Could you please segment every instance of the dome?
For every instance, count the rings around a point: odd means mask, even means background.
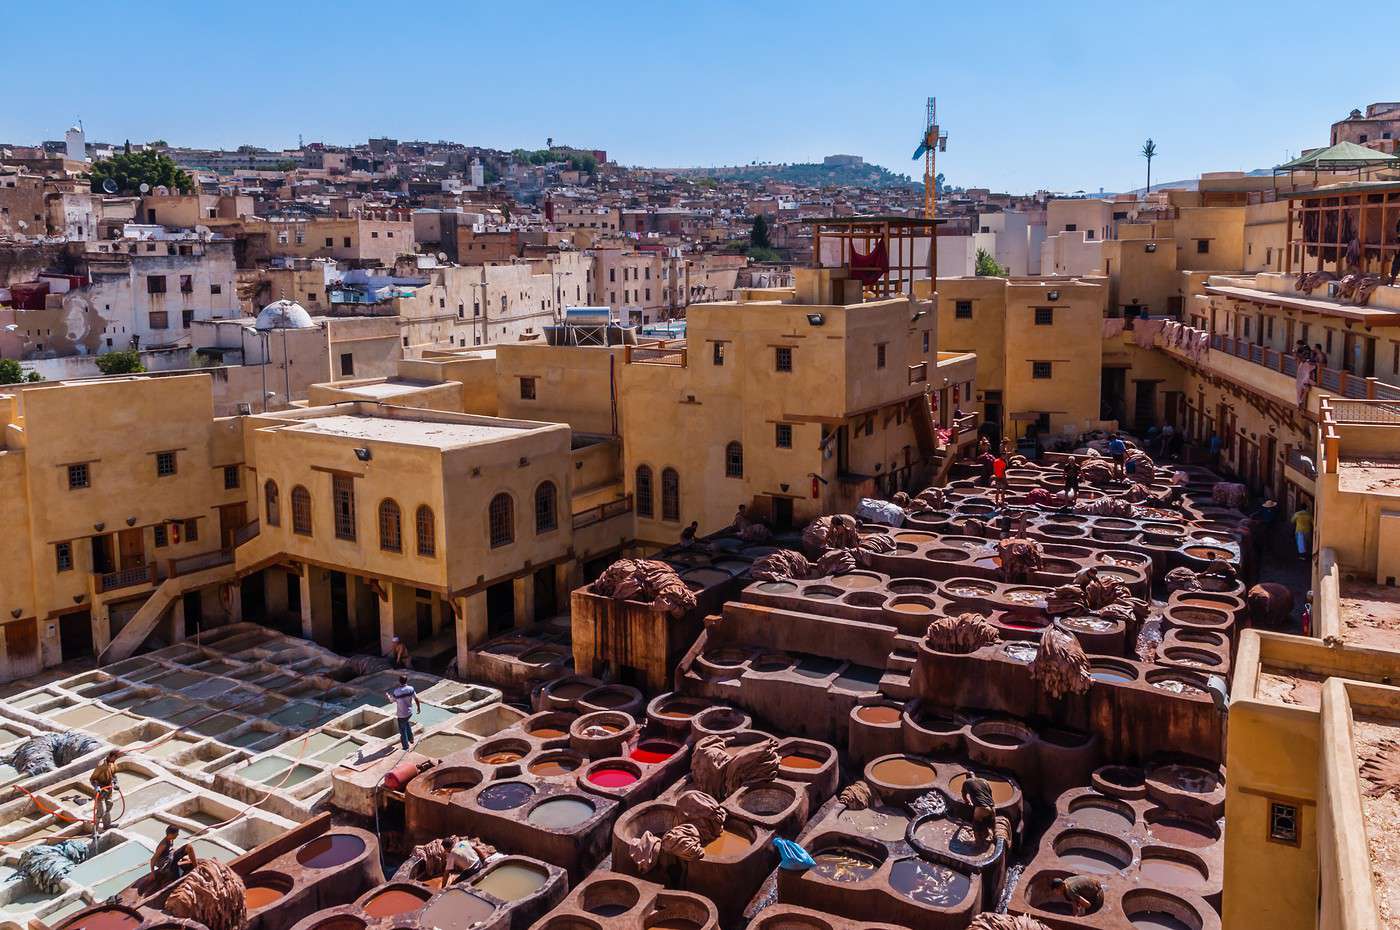
[[[259,331],[283,329],[299,329],[312,328],[316,325],[307,311],[298,303],[285,299],[279,299],[265,306],[256,318],[254,328]]]

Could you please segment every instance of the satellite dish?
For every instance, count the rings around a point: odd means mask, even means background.
[[[108,194],[114,194],[118,191],[118,187],[114,179],[108,177],[102,183],[102,190]]]
[[[158,196],[164,197],[169,195],[169,188],[164,185],[159,185],[154,189],[154,193]]]
[[[25,221],[18,221],[17,225],[21,231],[28,229],[28,223]]]
[[[147,194],[150,190],[150,186],[147,182],[142,182],[139,186],[139,190],[141,194]]]
[[[437,258],[439,262],[446,262],[448,259],[447,253],[443,252],[437,253]]]

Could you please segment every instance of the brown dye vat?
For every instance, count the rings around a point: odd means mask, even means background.
[[[683,720],[691,718],[705,709],[705,705],[693,702],[677,700],[664,703],[657,711],[657,715],[670,719]]]
[[[798,770],[817,770],[825,766],[825,760],[804,753],[797,752],[784,755],[780,758],[780,767]]]
[[[519,761],[525,754],[511,750],[499,750],[482,756],[482,761],[488,764],[495,765],[503,765],[513,763]]]
[[[873,875],[879,866],[877,861],[861,851],[847,847],[838,846],[813,854],[815,865],[812,869],[813,873],[834,882],[843,883],[851,883],[863,881]]]
[[[871,774],[877,779],[885,783],[899,787],[918,787],[930,784],[935,780],[936,772],[932,765],[916,759],[905,757],[897,757],[880,761],[871,770]]]
[[[532,786],[522,782],[505,782],[488,786],[477,797],[477,803],[484,808],[496,811],[513,809],[526,803],[534,794],[535,790]]]
[[[249,884],[245,890],[245,907],[248,912],[264,907],[281,898],[285,892],[281,889],[267,885]]]
[[[850,573],[832,578],[830,582],[838,587],[850,590],[861,590],[873,588],[880,584],[880,579],[874,576],[857,573]]]
[[[864,723],[879,725],[897,724],[901,720],[901,712],[899,708],[886,705],[872,705],[859,708],[856,712],[856,717]]]
[[[581,764],[579,760],[570,756],[561,756],[552,758],[543,758],[529,765],[528,772],[541,777],[556,777],[568,774],[578,769]]]
[[[1194,889],[1200,886],[1208,877],[1205,869],[1189,861],[1145,852],[1140,864],[1140,872],[1144,880],[1150,883],[1164,886]]]
[[[472,887],[506,902],[513,902],[529,896],[544,886],[548,878],[547,874],[539,869],[519,863],[507,861],[493,868],[479,879],[473,883]]]
[[[919,825],[914,834],[914,838],[927,847],[934,849],[946,848],[952,853],[963,856],[978,857],[987,852],[992,841],[988,838],[980,838],[972,825],[952,820],[930,820]],[[902,833],[893,840],[904,839]]]
[[[989,784],[992,792],[994,804],[1000,806],[1011,802],[1015,796],[1015,786],[1007,780],[991,774],[984,774],[980,776]],[[962,786],[968,778],[973,777],[971,773],[961,773],[950,779],[950,790],[954,798],[962,798],[961,792]]]
[[[744,811],[762,817],[774,816],[788,809],[792,804],[796,796],[790,789],[774,784],[765,786],[749,787],[739,796],[737,803]]]
[[[399,888],[392,888],[376,895],[364,903],[363,909],[366,915],[373,918],[386,918],[420,909],[427,901],[426,895]]]
[[[360,837],[344,834],[326,834],[304,845],[296,854],[296,861],[307,868],[324,869],[344,866],[365,851],[365,843]]]
[[[457,888],[450,888],[432,901],[419,916],[421,925],[442,930],[463,930],[490,917],[496,909],[495,905],[482,897]]]
[[[366,921],[357,916],[350,914],[343,914],[333,916],[314,925],[313,930],[363,930],[367,926]]]
[[[605,880],[591,883],[581,896],[579,903],[584,911],[604,917],[618,916],[634,908],[640,899],[638,887],[627,882],[611,880]]]
[[[644,926],[649,930],[699,930],[703,925],[695,921],[684,918],[671,916],[657,920],[648,920]]]
[[[1186,555],[1200,560],[1224,559],[1228,560],[1234,556],[1230,550],[1212,546],[1197,545],[1195,546],[1188,546],[1183,550]]]
[[[567,731],[548,726],[542,726],[528,731],[530,736],[539,739],[552,739],[567,736]]]
[[[586,698],[588,704],[604,708],[615,708],[625,706],[633,701],[633,696],[626,692],[615,689],[601,689]]]
[[[1055,851],[1059,860],[1069,868],[1077,872],[1105,875],[1119,873],[1132,862],[1132,850],[1124,843],[1086,831],[1066,831],[1055,841]]]
[[[915,858],[898,860],[891,868],[889,879],[891,887],[898,893],[921,903],[933,906],[946,907],[954,906],[966,898],[971,884],[969,877],[946,867]]]
[[[912,594],[932,595],[936,593],[936,586],[931,582],[914,579],[899,579],[890,581],[887,587],[890,592],[897,595]]]
[[[735,667],[741,665],[748,657],[748,653],[743,650],[731,648],[719,648],[704,652],[700,657],[711,664],[723,667]],[[624,701],[614,706],[620,706]]]
[[[78,922],[67,925],[63,930],[133,930],[142,923],[141,918],[124,910],[116,908],[111,908],[92,912],[86,915]]]
[[[567,681],[550,690],[550,696],[566,701],[575,700],[594,688],[596,685],[580,681]]]
[[[909,600],[897,601],[889,605],[892,610],[903,613],[916,614],[928,614],[934,612],[935,606],[931,603],[926,603],[921,601]]]
[[[807,587],[803,592],[803,596],[814,599],[827,600],[832,600],[837,598],[842,594],[839,589],[830,587],[817,585]]]
[[[895,534],[895,539],[901,541],[918,544],[919,543],[925,543],[933,541],[936,537],[930,534],[918,532],[907,532]]]
[[[1203,848],[1214,844],[1217,838],[1213,827],[1181,818],[1165,818],[1148,824],[1148,833],[1158,843],[1185,848]]]
[[[1078,798],[1070,804],[1069,817],[1077,826],[1112,834],[1126,834],[1135,823],[1135,814],[1129,805],[1114,802],[1109,798],[1091,797]]]
[[[719,836],[712,840],[704,846],[704,852],[705,858],[727,857],[739,855],[748,850],[752,843],[752,839],[726,826]]]

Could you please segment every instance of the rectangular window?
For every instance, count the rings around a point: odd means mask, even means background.
[[[165,523],[158,523],[153,528],[154,544],[156,548],[165,548],[168,544],[168,531]]]
[[[775,443],[777,448],[781,448],[788,449],[792,448],[793,437],[791,424],[780,423],[775,425]]]
[[[156,454],[156,469],[158,477],[165,477],[175,475],[177,471],[176,452],[160,452]]]
[[[1052,376],[1052,363],[1047,361],[1032,361],[1032,379],[1050,379]]]
[[[198,521],[194,519],[183,520],[182,533],[182,542],[191,543],[198,540]]]
[[[523,400],[536,400],[536,377],[520,377],[520,398]]]
[[[191,328],[194,317],[194,310],[183,310],[181,312],[182,328],[187,329]]]
[[[972,301],[968,300],[958,300],[955,305],[955,319],[972,319]]]
[[[345,475],[332,475],[332,481],[335,534],[337,538],[350,541],[356,541],[355,501],[354,496],[353,478]]]
[[[184,294],[191,294],[193,291],[193,279],[192,275],[180,275],[180,292]]]
[[[61,572],[69,571],[73,569],[72,547],[70,542],[58,542],[55,546],[56,571]]]
[[[168,328],[168,312],[164,311],[153,311],[148,314],[148,320],[149,328],[153,330],[163,330]]]
[[[343,238],[343,247],[347,248],[351,248],[351,237],[347,236]]]
[[[792,365],[792,347],[779,346],[775,348],[775,370],[779,372],[790,372],[793,370]]]
[[[210,284],[210,295],[220,295],[222,292],[222,288],[220,284]]]
[[[1034,325],[1043,326],[1053,325],[1054,319],[1054,308],[1044,307],[1039,307],[1034,309]]]
[[[353,376],[354,372],[354,360],[353,353],[342,353],[339,360],[340,374],[343,377]]]
[[[1299,845],[1299,829],[1298,806],[1291,804],[1271,801],[1269,808],[1269,832],[1268,837],[1271,841],[1295,845]]]
[[[713,345],[713,365],[721,367],[724,363],[724,343],[716,341]]]
[[[87,463],[67,465],[67,470],[68,486],[70,490],[86,488],[90,486],[90,480],[89,467]]]
[[[326,248],[330,248],[333,247],[333,237],[325,237],[324,243]]]
[[[887,348],[885,344],[878,344],[876,347],[876,365],[877,369],[883,369],[886,365],[886,350]]]
[[[1209,253],[1210,247],[1210,241],[1207,239],[1201,239],[1196,241],[1196,250],[1198,254],[1205,254]]]
[[[148,294],[162,294],[166,293],[166,284],[165,277],[161,275],[152,275],[147,277],[147,290]]]
[[[930,332],[926,330],[922,332],[922,352],[927,354],[930,350]]]
[[[224,467],[223,471],[224,485],[225,490],[232,490],[240,488],[240,469],[238,465],[229,465]]]

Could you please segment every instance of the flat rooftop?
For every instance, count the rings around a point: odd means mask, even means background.
[[[1400,589],[1366,582],[1342,580],[1340,587],[1340,636],[1345,642],[1359,646],[1400,651]]]
[[[1340,491],[1347,493],[1400,496],[1400,460],[1342,457],[1338,463],[1338,485]]]
[[[381,399],[405,396],[434,385],[429,382],[425,382],[397,379],[392,379],[383,381],[356,385],[339,386],[331,384],[346,393],[373,399]]]
[[[515,425],[508,421],[493,423],[445,422],[426,419],[397,418],[350,414],[338,414],[299,421],[287,428],[298,431],[345,437],[369,441],[381,441],[443,449],[493,441],[528,432],[531,427]]]

